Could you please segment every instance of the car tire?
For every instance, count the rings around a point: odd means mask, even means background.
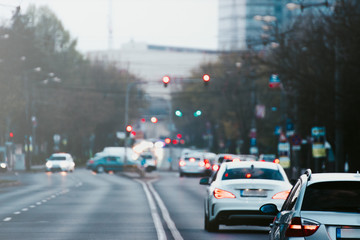
[[[96,168],[96,172],[99,173],[104,173],[105,171],[105,169],[103,165],[98,165]]]
[[[217,232],[219,229],[219,225],[217,221],[216,220],[212,221],[207,220],[208,222],[207,228],[208,232]]]
[[[184,177],[184,173],[180,172],[179,175],[180,177]]]

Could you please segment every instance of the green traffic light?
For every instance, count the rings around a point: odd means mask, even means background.
[[[182,117],[183,114],[182,113],[180,110],[176,110],[175,113],[176,116],[178,117]]]
[[[201,115],[202,114],[201,110],[198,110],[194,112],[194,116],[197,117]]]

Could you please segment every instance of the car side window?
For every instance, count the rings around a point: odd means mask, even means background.
[[[290,192],[289,196],[288,196],[283,205],[281,211],[286,210],[284,211],[288,211],[291,210],[294,206],[296,202],[300,192],[301,186],[301,180],[299,179]]]
[[[116,161],[120,163],[124,163],[124,160],[120,157],[116,157]]]

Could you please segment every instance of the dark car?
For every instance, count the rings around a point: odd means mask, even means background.
[[[113,171],[114,172],[121,171],[123,170],[125,166],[135,166],[134,162],[127,160],[129,161],[125,164],[124,158],[120,156],[102,155],[104,156],[101,156],[95,157],[87,161],[87,169],[89,169],[95,172],[100,173]]]

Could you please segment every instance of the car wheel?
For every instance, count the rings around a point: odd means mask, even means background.
[[[180,172],[179,175],[181,177],[185,176],[184,175],[184,173]]]
[[[208,222],[208,229],[206,229],[210,232],[217,232],[219,229],[219,225],[216,220],[212,221],[207,220]]]
[[[102,173],[105,172],[104,166],[100,165],[99,164],[96,168],[96,172],[98,173]]]

